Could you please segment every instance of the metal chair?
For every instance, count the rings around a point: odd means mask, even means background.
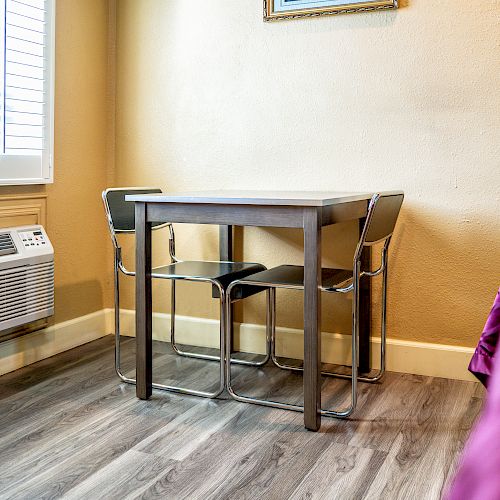
[[[370,201],[367,216],[354,256],[352,270],[322,268],[322,293],[353,293],[352,308],[352,336],[351,375],[323,371],[322,374],[351,380],[351,404],[346,408],[338,411],[321,409],[321,415],[345,418],[352,414],[355,409],[357,401],[357,381],[375,382],[381,379],[385,371],[387,276],[388,263],[387,258],[389,245],[403,200],[403,195],[383,195],[375,194]],[[382,296],[380,369],[373,377],[358,376],[359,312],[359,288],[360,278],[371,278],[382,274]],[[232,320],[229,303],[239,299],[233,296],[233,291],[242,289],[247,286],[269,288],[271,299],[271,360],[280,368],[302,372],[303,368],[283,364],[278,361],[275,351],[275,318],[276,314],[275,297],[277,288],[304,290],[304,268],[300,266],[283,265],[263,271],[232,282],[227,289],[227,320],[230,325]],[[249,397],[237,394],[231,384],[231,365],[226,364],[226,378],[227,390],[235,400],[303,412],[303,406],[294,405]],[[361,270],[361,257],[363,249],[383,242],[380,267],[375,271]],[[226,335],[226,349],[230,351],[232,338]]]
[[[226,310],[225,305],[227,286],[234,280],[266,269],[262,264],[235,262],[182,261],[175,256],[175,236],[172,223],[152,223],[152,230],[169,228],[169,251],[170,264],[152,268],[152,278],[171,280],[171,346],[176,353],[182,356],[220,362],[219,386],[215,392],[209,392],[161,384],[153,383],[153,388],[213,398],[218,396],[225,388],[225,373],[224,369],[225,349]],[[177,280],[212,283],[212,297],[220,300],[220,356],[183,351],[175,344],[175,284]],[[162,193],[160,188],[110,188],[103,191],[102,196],[109,229],[114,249],[115,333],[115,370],[120,379],[126,383],[135,384],[136,380],[123,375],[121,367],[120,344],[120,273],[126,276],[135,276],[135,272],[127,269],[122,261],[122,250],[116,235],[123,233],[135,234],[135,210],[134,203],[126,202],[125,197],[130,194],[139,194]],[[230,358],[232,363],[256,366],[261,366],[268,362],[270,357],[270,334],[268,330],[266,345],[266,354],[263,360],[257,361]],[[262,289],[248,290],[247,296],[260,292]],[[271,296],[268,290],[267,295],[269,310]],[[244,294],[240,294],[239,298],[244,298]]]

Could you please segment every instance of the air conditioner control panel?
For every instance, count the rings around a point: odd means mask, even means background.
[[[46,231],[41,225],[29,225],[7,228],[0,232],[0,274],[4,270],[26,265],[37,264],[54,260],[54,250]],[[11,249],[15,246],[15,252],[4,252]]]
[[[19,231],[18,234],[20,239],[22,243],[25,248],[31,248],[35,247],[46,246],[48,241],[46,236],[40,229],[36,228],[37,229]]]

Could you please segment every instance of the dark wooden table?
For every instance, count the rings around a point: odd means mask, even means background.
[[[248,226],[302,228],[304,233],[304,422],[306,428],[315,431],[320,428],[321,388],[321,296],[319,288],[321,284],[321,227],[349,220],[358,219],[361,226],[367,213],[368,203],[373,193],[249,191],[217,191],[138,195],[130,195],[125,199],[135,202],[136,224],[136,289],[137,397],[148,400],[152,393],[152,348],[151,239],[151,223],[160,221],[178,223],[212,224],[220,226],[220,256],[222,260],[232,260],[232,226]],[[369,371],[370,295],[369,283],[364,283],[361,290],[360,339],[360,353],[359,368],[361,372]],[[364,259],[364,267],[369,265],[370,256],[368,252]]]

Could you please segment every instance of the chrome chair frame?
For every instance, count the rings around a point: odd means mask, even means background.
[[[211,392],[201,391],[156,383],[152,384],[153,388],[161,390],[211,398],[219,396],[225,388],[225,341],[224,328],[227,323],[225,318],[226,310],[225,305],[226,293],[220,283],[216,280],[206,278],[155,273],[154,270],[162,266],[152,268],[152,278],[171,280],[171,347],[178,355],[191,358],[220,362],[220,378],[218,390]],[[175,343],[175,302],[176,283],[178,281],[204,282],[210,283],[218,289],[220,302],[220,356],[187,352],[180,350]],[[120,273],[126,276],[135,277],[136,273],[127,269],[122,261],[122,249],[118,242],[117,235],[123,233],[135,234],[135,230],[115,230],[111,212],[106,197],[110,191],[124,191],[158,189],[147,187],[128,187],[126,188],[108,188],[102,192],[102,196],[109,230],[114,250],[114,310],[115,342],[115,372],[122,381],[129,384],[136,385],[136,379],[128,377],[122,372],[121,361],[121,350],[120,339],[121,335],[120,322]],[[183,262],[175,256],[175,235],[171,222],[151,227],[153,231],[169,227],[169,256],[172,263]],[[263,360],[257,362],[240,359],[231,359],[231,363],[260,367],[270,360],[271,342],[271,336],[268,331],[266,342],[266,354]]]
[[[387,254],[393,231],[377,241],[365,242],[380,195],[375,193],[370,202],[366,219],[353,259],[353,276],[352,281],[349,285],[329,288],[321,287],[321,292],[332,293],[353,293],[352,309],[351,375],[332,372],[321,372],[326,375],[351,380],[351,400],[349,406],[340,410],[333,410],[321,409],[320,414],[325,416],[341,418],[348,418],[354,411],[357,404],[357,382],[361,381],[373,383],[381,379],[385,371],[387,273]],[[381,340],[381,366],[376,375],[372,377],[358,376],[359,326],[359,287],[361,277],[374,277],[380,274],[383,276],[382,295]],[[275,354],[276,320],[276,308],[275,304],[276,294],[276,288],[303,290],[304,286],[297,286],[256,281],[249,279],[240,279],[231,283],[227,289],[226,316],[229,325],[232,321],[230,305],[231,301],[231,293],[234,287],[244,285],[265,287],[269,289],[269,293],[272,304],[270,308],[271,314],[270,324],[271,330],[271,358],[274,364],[280,368],[303,372],[303,368],[295,367],[279,363]],[[295,411],[304,412],[303,406],[255,398],[237,394],[231,384],[231,364],[226,362],[226,389],[233,398],[239,401]],[[361,256],[364,247],[371,246],[384,241],[380,267],[374,271],[361,271]],[[232,339],[230,335],[226,335],[226,351],[230,352]]]
[[[381,380],[386,371],[386,326],[387,282],[387,271],[388,267],[387,260],[387,255],[391,237],[388,237],[385,242],[381,254],[381,264],[379,268],[374,271],[360,271],[360,278],[367,277],[371,278],[382,274],[382,290],[381,313],[381,324],[380,367],[374,376],[364,376],[358,375],[358,382],[375,383]],[[271,338],[273,339],[271,345],[271,360],[279,368],[293,371],[302,372],[304,368],[281,363],[275,353],[275,332]],[[336,372],[324,371],[322,370],[321,375],[343,379],[351,379],[352,374],[345,374]],[[333,290],[322,288],[322,292],[328,292],[347,293],[353,290],[353,284],[348,285],[350,286]],[[273,299],[273,310],[276,310],[275,299],[275,294]]]
[[[176,296],[175,281],[172,282],[171,297],[171,346],[174,351],[177,354],[184,357],[214,361],[219,361],[218,357],[214,355],[198,353],[194,353],[181,350],[177,345],[175,341],[175,323],[176,301]],[[231,363],[235,364],[258,367],[263,366],[268,363],[271,358],[271,336],[268,331],[266,335],[266,353],[261,361],[253,361],[235,358],[231,358]],[[268,294],[267,301],[269,302],[270,298]]]

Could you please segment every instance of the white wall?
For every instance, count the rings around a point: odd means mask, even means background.
[[[394,338],[470,346],[476,342],[499,283],[500,255],[500,91],[499,5],[497,0],[470,1],[460,0],[408,0],[400,10],[267,24],[262,22],[262,0],[117,0],[117,92],[116,183],[121,184],[158,184],[171,190],[217,188],[258,188],[350,190],[405,189],[406,199],[393,247],[390,291],[389,333]],[[301,261],[300,234],[251,228],[244,230],[243,257],[269,264]],[[180,254],[190,257],[216,257],[217,241],[215,229],[180,227]],[[350,260],[344,254],[353,240],[328,248],[351,231],[348,225],[329,233],[324,254],[341,255],[326,260]],[[346,302],[336,301],[325,316],[324,330],[333,331],[345,328]],[[301,322],[297,298],[284,298],[279,314],[282,325],[295,327]],[[184,301],[182,312],[193,315],[209,315],[214,312],[200,301]],[[246,322],[258,317],[253,303]],[[155,306],[166,311],[165,298]]]

